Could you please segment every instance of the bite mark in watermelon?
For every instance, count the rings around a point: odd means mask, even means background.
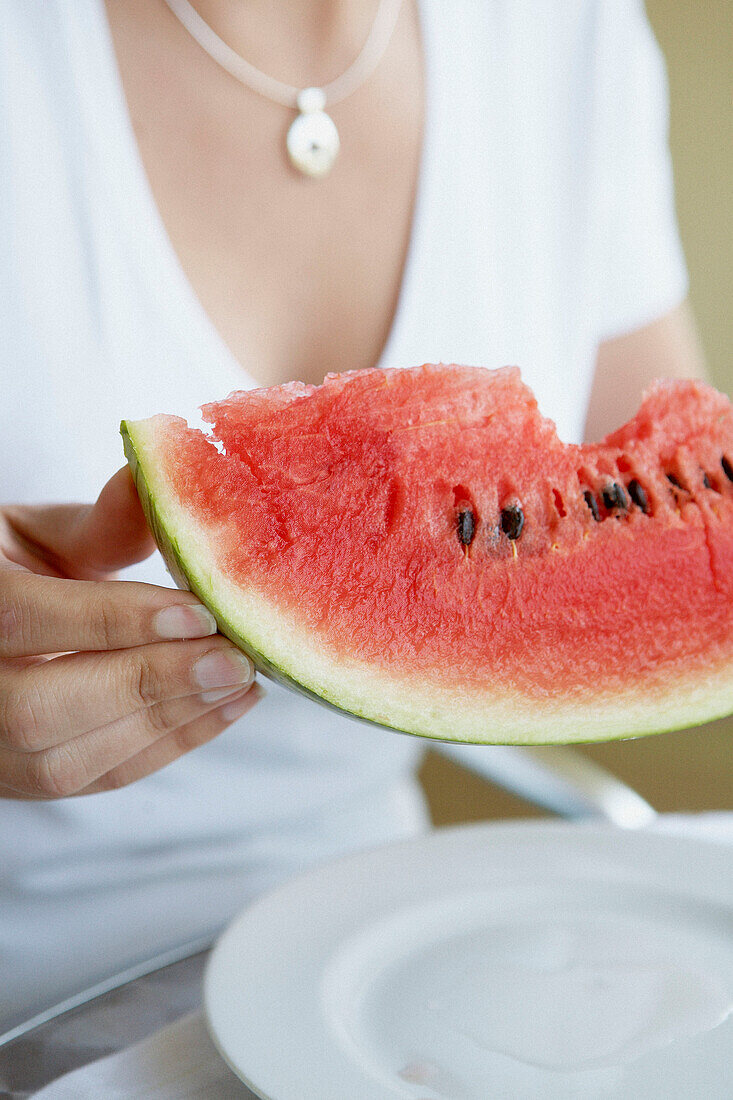
[[[233,394],[202,409],[210,436],[172,415],[122,424],[125,449],[152,531],[177,583],[193,590],[216,616],[221,630],[252,657],[260,671],[348,713],[405,732],[446,740],[513,744],[586,741],[641,735],[695,724],[733,712],[733,409],[725,397],[697,381],[658,383],[648,392],[636,417],[597,445],[563,445],[516,370],[427,365],[410,370],[376,370],[328,376],[320,387],[300,383]]]

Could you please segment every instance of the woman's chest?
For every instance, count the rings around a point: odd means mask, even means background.
[[[419,34],[411,4],[406,6],[390,47],[375,74],[351,96],[331,109],[341,137],[341,150],[331,174],[320,180],[308,179],[288,164],[284,136],[295,114],[244,88],[219,68],[195,44],[177,36],[167,49],[162,31],[142,52],[128,26],[115,26],[114,7],[109,6],[119,65],[141,157],[162,221],[186,275],[212,323],[239,362],[262,385],[278,384],[295,377],[318,382],[326,371],[374,367],[386,341],[396,309],[410,236],[421,146],[423,103]]]

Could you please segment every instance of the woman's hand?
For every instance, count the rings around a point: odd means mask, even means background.
[[[217,735],[260,698],[251,662],[226,639],[217,635],[214,618],[191,594],[144,584],[106,579],[119,568],[147,557],[154,548],[129,473],[124,468],[108,482],[94,506],[0,507],[0,798],[49,799],[109,790],[143,777]]]

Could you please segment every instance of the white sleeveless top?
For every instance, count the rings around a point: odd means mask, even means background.
[[[516,362],[565,440],[580,439],[599,340],[641,326],[678,304],[686,295],[686,274],[675,225],[666,135],[666,90],[663,66],[639,0],[457,0],[420,0],[427,75],[426,135],[411,244],[398,309],[381,364],[398,367],[439,360],[495,366]],[[106,479],[123,463],[118,422],[163,411],[189,413],[200,403],[253,384],[204,314],[167,238],[139,159],[101,0],[5,0],[0,33],[0,501],[93,500]],[[248,897],[318,858],[419,830],[427,820],[412,776],[422,748],[417,740],[360,725],[268,684],[266,701],[221,737],[158,773],[120,791],[47,804],[0,801],[0,1028],[154,951],[215,929]],[[454,754],[491,774],[491,749],[457,750]],[[156,559],[129,574],[163,584],[170,582]]]

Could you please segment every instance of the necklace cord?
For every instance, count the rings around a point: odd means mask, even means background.
[[[167,6],[191,36],[205,52],[233,77],[256,93],[289,108],[298,109],[298,95],[302,89],[277,80],[253,66],[217,35],[188,0],[164,0]],[[385,52],[393,33],[403,0],[380,0],[371,29],[358,55],[347,69],[335,79],[320,87],[327,105],[333,105],[348,97],[371,76]]]

